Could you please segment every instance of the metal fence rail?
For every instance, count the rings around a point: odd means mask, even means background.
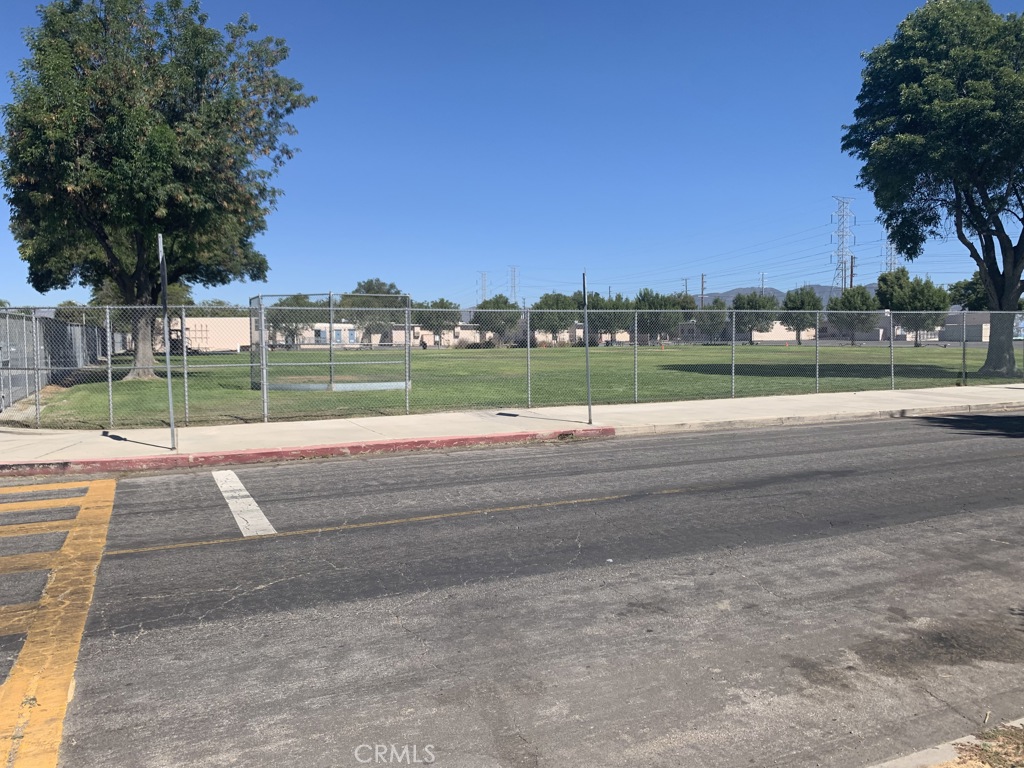
[[[329,294],[294,301],[259,297],[248,307],[171,307],[165,348],[163,310],[155,307],[82,307],[0,312],[0,423],[60,428],[99,428],[165,425],[169,420],[168,389],[178,424],[211,424],[477,409],[603,404],[998,383],[1024,376],[1024,317],[1016,313],[762,312],[725,309],[663,310],[494,310],[431,309],[416,306],[406,297],[369,298]],[[983,372],[992,359],[1004,361],[1003,372]]]

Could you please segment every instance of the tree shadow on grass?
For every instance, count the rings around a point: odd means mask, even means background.
[[[736,377],[751,377],[766,376],[799,379],[815,379],[816,366],[812,363],[773,363],[736,363],[735,368]],[[889,379],[893,373],[888,363],[834,363],[822,362],[817,369],[820,378]],[[959,379],[960,371],[936,365],[914,365],[896,364],[896,377],[953,382]],[[716,376],[730,376],[734,367],[729,363],[668,364],[659,366],[662,370]]]
[[[961,414],[946,416],[925,416],[917,417],[919,421],[930,425],[964,432],[971,435],[980,436],[999,436],[1011,438],[1024,438],[1024,415],[1003,415]]]

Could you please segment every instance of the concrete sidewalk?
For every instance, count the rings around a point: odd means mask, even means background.
[[[593,424],[588,423],[586,406],[459,412],[295,422],[283,422],[178,428],[176,450],[171,449],[170,429],[117,429],[105,431],[13,429],[0,427],[0,476],[50,475],[139,471],[275,461],[531,441],[553,441],[700,430],[831,422],[978,411],[1024,409],[1024,383],[988,386],[802,395],[713,400],[593,406]]]

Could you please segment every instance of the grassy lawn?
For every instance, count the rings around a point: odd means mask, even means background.
[[[806,346],[736,346],[734,362],[729,346],[640,347],[636,356],[636,385],[634,381],[634,351],[632,347],[591,348],[592,397],[595,404],[725,398],[732,396],[732,372],[735,365],[735,396],[815,393],[815,348]],[[584,348],[541,348],[530,350],[530,375],[528,383],[526,349],[412,349],[412,383],[408,404],[412,413],[586,403]],[[267,397],[271,419],[332,418],[406,413],[405,390],[327,392],[331,372],[326,351],[270,352]],[[213,424],[261,421],[264,394],[251,384],[249,354],[190,356],[188,360],[188,424]],[[43,392],[42,427],[103,429],[110,425],[106,370],[100,367]],[[888,389],[891,385],[889,347],[821,346],[818,355],[818,392]],[[124,358],[114,360],[114,426],[154,426],[167,424],[167,381],[119,381],[130,361]],[[960,381],[961,348],[899,347],[895,350],[896,387],[901,389],[954,385]],[[334,382],[340,384],[404,381],[404,350],[385,350],[335,351]],[[186,423],[185,383],[181,358],[172,358],[176,421]],[[1006,379],[981,379],[975,373],[984,361],[985,349],[967,349],[968,384],[1001,383]],[[321,391],[301,391],[301,386],[322,386]]]

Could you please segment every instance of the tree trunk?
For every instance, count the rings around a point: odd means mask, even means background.
[[[136,307],[131,310],[132,316],[133,339],[135,348],[132,367],[124,378],[127,380],[147,380],[156,378],[153,345],[153,333],[156,316],[156,309],[152,307]]]
[[[796,331],[796,341],[798,346],[802,346],[802,333],[801,329],[797,328]]]
[[[990,333],[986,360],[979,372],[987,376],[1015,378],[1021,374],[1016,367],[1013,343],[1014,317],[1014,312],[993,312],[990,316]]]

